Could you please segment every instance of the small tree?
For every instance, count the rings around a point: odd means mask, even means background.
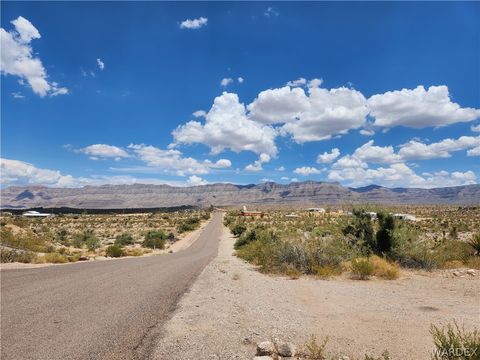
[[[387,253],[391,251],[393,244],[393,233],[395,229],[395,220],[392,215],[381,212],[377,214],[379,222],[380,227],[376,234],[376,250],[381,253]]]

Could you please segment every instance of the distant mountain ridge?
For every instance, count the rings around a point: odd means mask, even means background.
[[[166,185],[150,185],[146,184],[87,186],[82,188],[53,188],[41,186],[18,186],[1,189],[1,208],[20,209],[38,207],[57,207],[86,208],[90,209],[171,207],[184,205],[199,206],[207,206],[212,205],[223,206],[254,205],[261,206],[289,205],[300,206],[354,203],[401,204],[441,204],[480,205],[480,184],[427,189],[413,188],[390,188],[374,185],[357,188],[348,188],[336,183],[306,181],[287,184],[280,184],[269,182],[259,184],[239,185],[220,183],[187,187],[177,187]]]

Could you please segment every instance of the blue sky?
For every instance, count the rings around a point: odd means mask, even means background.
[[[191,3],[131,2],[2,2],[1,120],[2,186],[33,184],[53,186],[79,186],[109,183],[165,183],[178,185],[220,182],[255,183],[270,180],[283,183],[308,180],[336,181],[351,187],[374,183],[387,186],[430,187],[478,183],[480,176],[480,3],[470,2],[347,3],[317,2],[300,3],[230,2]]]

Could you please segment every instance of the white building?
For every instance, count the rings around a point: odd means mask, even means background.
[[[53,214],[49,213],[41,213],[37,211],[27,211],[22,214],[25,217],[46,217],[53,216]]]
[[[410,221],[416,221],[416,217],[414,215],[408,214],[399,213],[395,213],[394,215],[393,213],[393,217],[397,219],[405,220]]]
[[[325,213],[326,210],[323,208],[308,208],[307,210],[310,212],[314,212]]]

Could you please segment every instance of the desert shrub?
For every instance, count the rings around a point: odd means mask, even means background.
[[[475,253],[475,255],[480,256],[480,233],[476,234],[467,242],[471,247]]]
[[[256,240],[258,233],[264,229],[260,227],[255,227],[255,228],[244,231],[241,235],[236,241],[234,245],[234,249],[238,249],[245,245],[246,245]]]
[[[45,261],[49,263],[67,263],[68,261],[68,260],[67,256],[60,254],[56,252],[49,252],[51,253],[46,253],[44,257]]]
[[[123,233],[123,234],[116,236],[115,242],[114,244],[120,247],[127,245],[130,245],[134,243],[134,240],[131,234],[127,233]]]
[[[290,278],[291,279],[298,279],[302,274],[298,269],[293,266],[289,266],[284,270],[284,274]]]
[[[303,358],[311,360],[323,360],[327,359],[325,354],[325,350],[327,342],[328,342],[328,338],[325,339],[322,343],[318,343],[316,337],[312,334],[309,340],[309,341],[305,343],[303,347],[302,354],[301,354]]]
[[[206,220],[210,219],[211,215],[211,212],[210,211],[206,211],[208,212],[204,212],[201,216],[201,217],[202,220]]]
[[[176,229],[179,234],[189,231],[190,231],[194,230],[194,226],[193,228],[192,226],[182,222],[178,225],[177,225]]]
[[[353,209],[353,218],[342,230],[343,234],[349,236],[353,236],[355,240],[360,240],[372,249],[375,248],[374,232],[370,215],[364,210],[358,209]]]
[[[376,357],[368,355],[365,355],[365,356],[364,360],[391,360],[391,358],[388,351],[384,351],[380,357]]]
[[[233,235],[238,237],[242,235],[247,229],[246,225],[242,223],[237,223],[239,224],[236,224],[232,227],[231,231]]]
[[[65,245],[69,245],[68,236],[68,231],[64,229],[60,229],[56,234],[55,240]]]
[[[400,264],[401,266],[411,268],[420,268],[430,270],[436,267],[437,265],[432,253],[431,248],[427,242],[419,240],[418,230],[405,223],[400,226],[396,227],[393,233],[393,246],[390,252],[389,257]]]
[[[469,258],[465,264],[467,267],[476,269],[480,270],[480,257],[476,256],[476,257]]]
[[[399,278],[399,267],[397,264],[391,263],[384,259],[377,256],[373,256],[369,259],[373,266],[374,270],[373,275],[389,280],[393,280]]]
[[[35,253],[28,251],[20,251],[12,249],[0,248],[0,262],[3,263],[19,262],[24,263],[30,263],[34,262],[35,258],[37,257]]]
[[[338,275],[342,274],[342,268],[338,266],[328,265],[319,266],[321,265],[315,265],[313,268],[313,272],[316,276],[320,278],[325,279]]]
[[[372,275],[374,274],[374,270],[375,270],[374,266],[371,261],[367,258],[356,258],[358,259],[353,259],[351,263],[352,268],[352,272],[355,276],[356,277],[363,280],[367,279]]]
[[[9,228],[5,227],[0,227],[0,240],[2,244],[13,247],[19,249],[27,250],[35,252],[43,252],[47,250],[48,244],[45,238],[38,235],[34,233],[29,231],[21,233],[14,234]]]
[[[451,261],[447,261],[443,264],[442,268],[447,269],[453,269],[460,268],[464,267],[464,263],[462,261],[458,260],[449,260]]]
[[[144,254],[143,250],[138,248],[133,248],[135,249],[130,249],[126,250],[126,255],[131,256],[142,256]]]
[[[143,242],[143,246],[148,248],[157,249],[164,249],[166,240],[166,235],[164,231],[160,230],[155,230],[153,231],[148,231],[145,235],[144,241]]]
[[[81,256],[79,253],[77,253],[67,256],[68,261],[71,262],[75,262],[79,261],[79,260]]]
[[[476,329],[472,331],[467,331],[462,325],[461,329],[458,324],[454,321],[453,325],[449,324],[443,327],[438,327],[432,324],[430,330],[434,342],[435,350],[432,356],[432,359],[437,360],[448,360],[452,359],[459,360],[480,360],[480,332]]]
[[[443,267],[446,263],[457,260],[462,262],[466,262],[469,258],[473,256],[473,251],[471,247],[465,242],[452,240],[448,240],[443,243],[432,250],[432,254],[435,264],[439,267]]]
[[[124,256],[124,252],[122,248],[118,245],[111,245],[106,248],[106,253],[105,253],[107,257],[120,257]]]
[[[98,238],[97,238],[92,230],[87,230],[83,232],[75,234],[73,240],[73,245],[78,248],[82,248],[85,247],[89,250],[93,251],[94,250],[100,246],[100,242]]]
[[[375,250],[379,253],[389,253],[393,245],[393,237],[395,226],[395,220],[391,214],[387,214],[382,212],[378,212],[379,229],[376,234],[376,248]]]

